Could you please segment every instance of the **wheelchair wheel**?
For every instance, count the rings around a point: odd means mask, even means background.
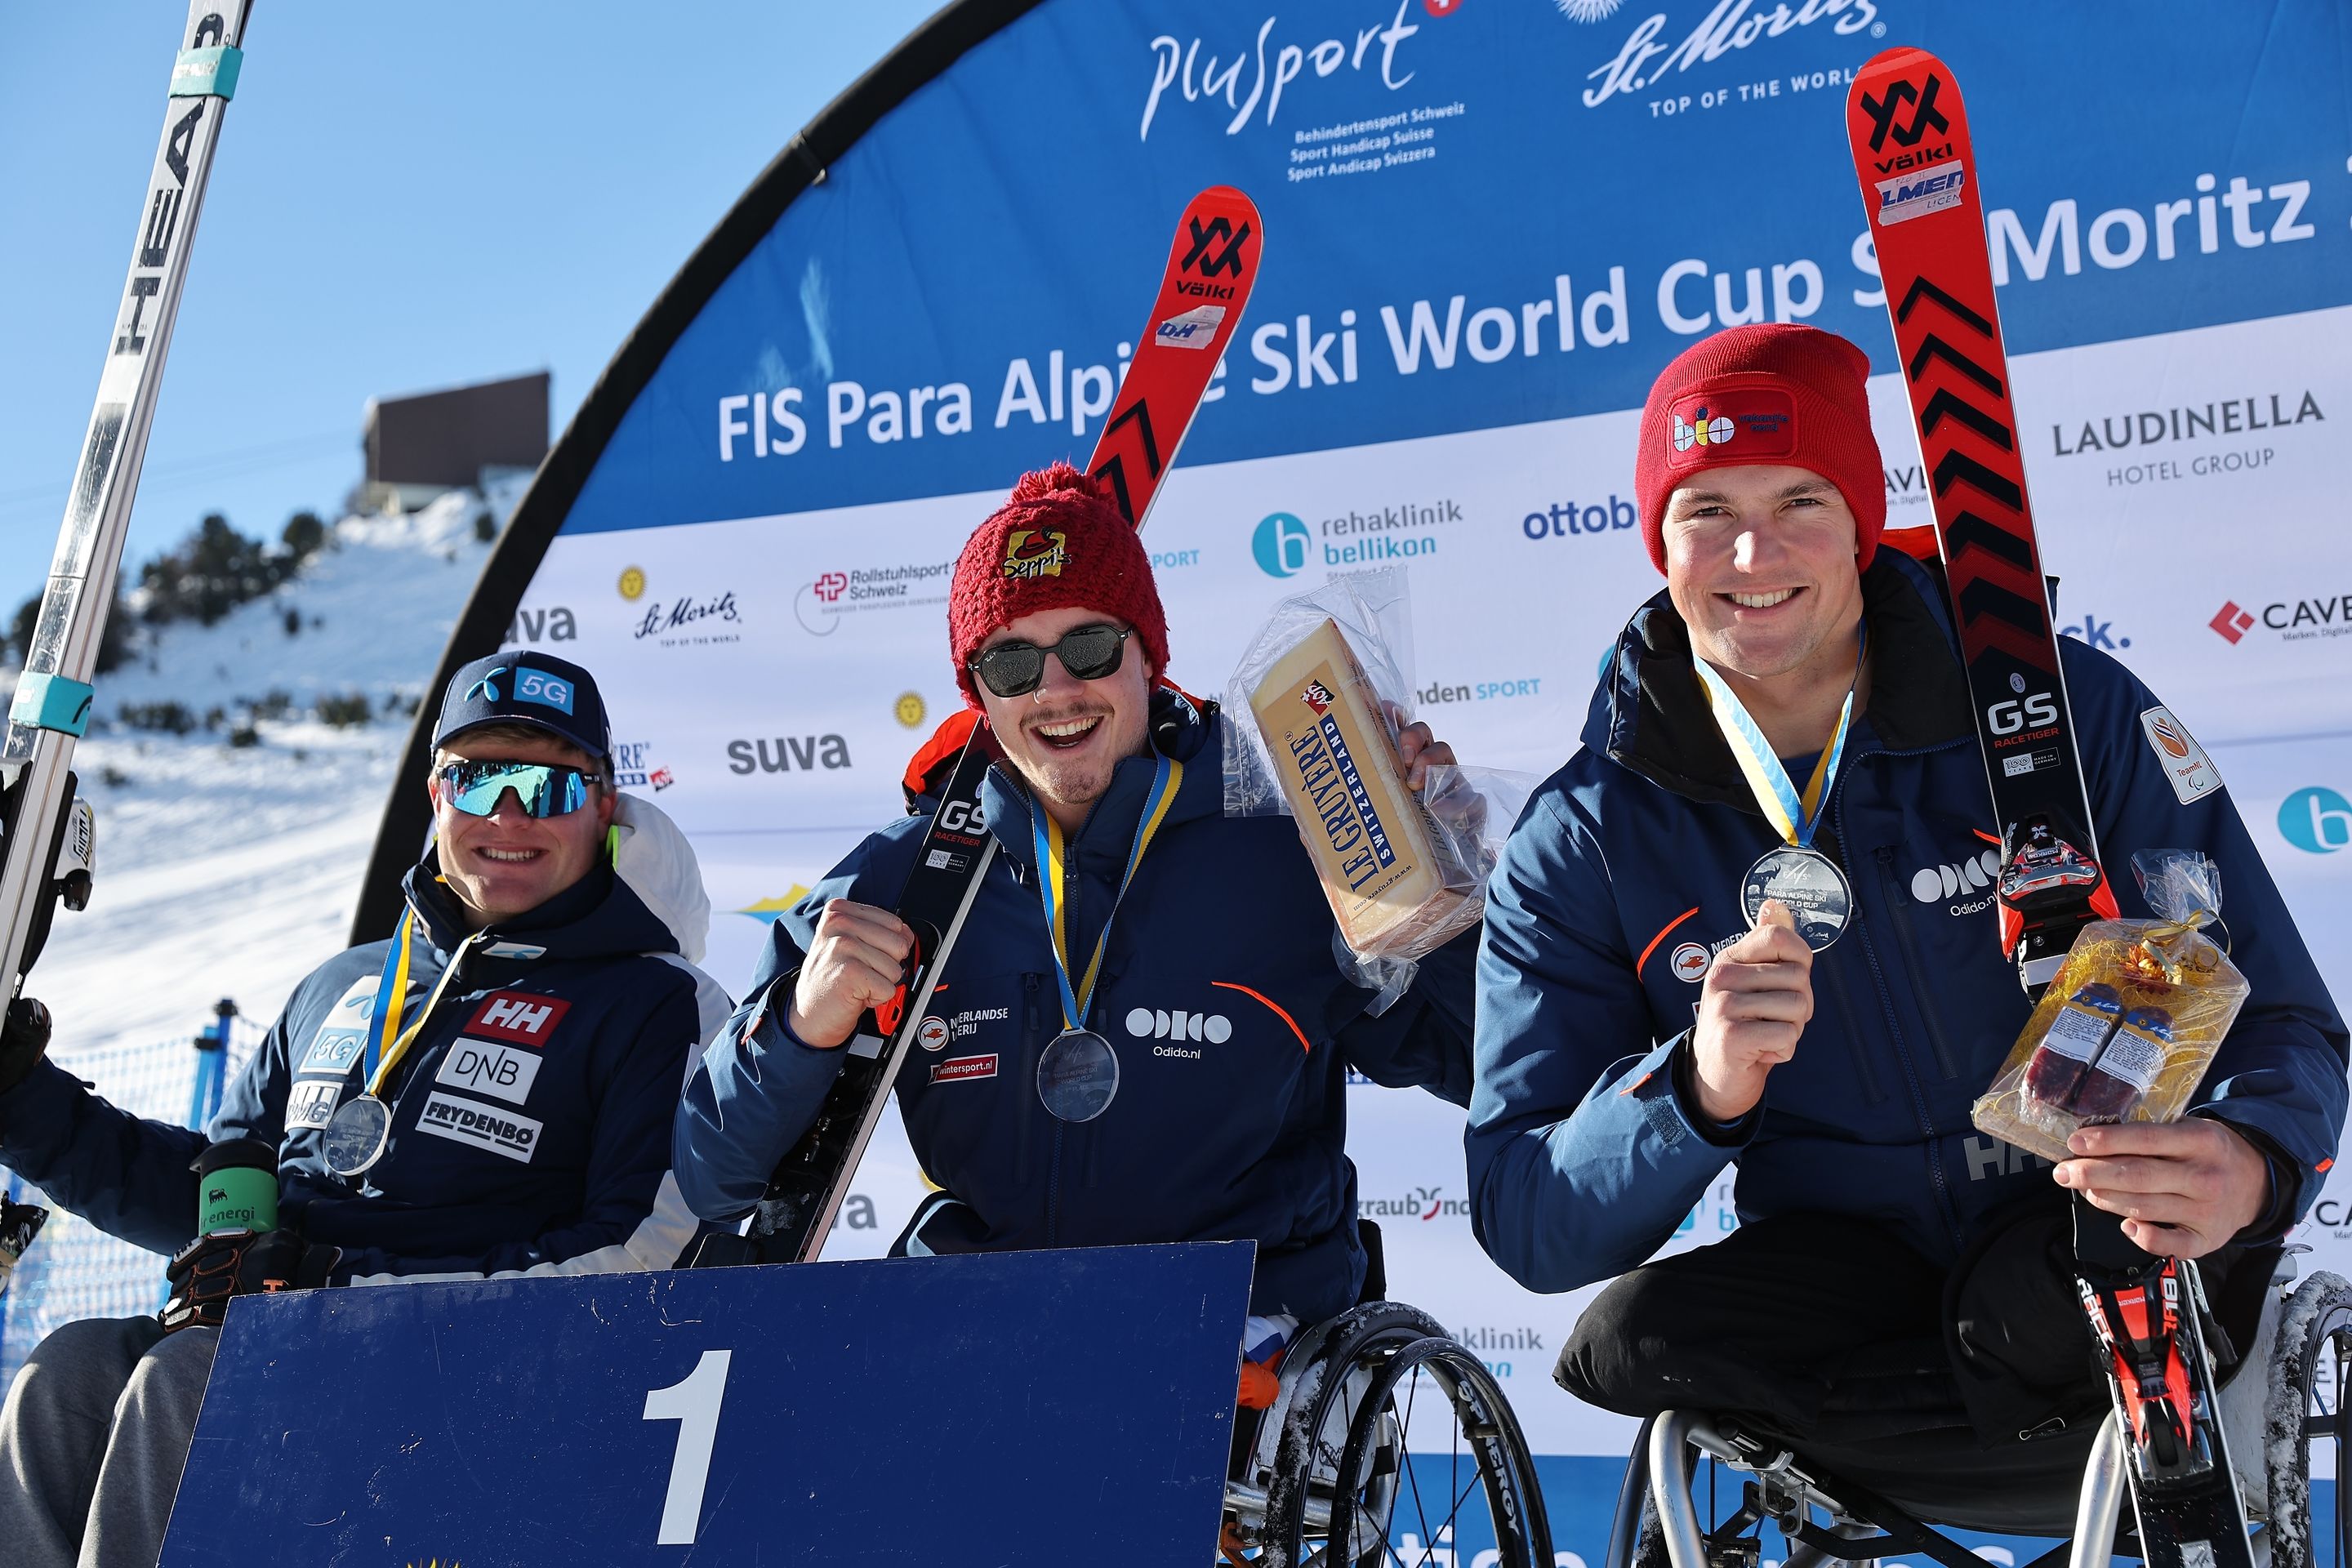
[[[2270,1366],[2264,1425],[2265,1472],[2268,1483],[2270,1563],[2273,1568],[2352,1568],[2352,1533],[2347,1531],[2344,1462],[2352,1433],[2352,1409],[2345,1400],[2346,1373],[2352,1361],[2352,1285],[2337,1274],[2316,1271],[2299,1286],[2286,1305]],[[2315,1541],[2310,1484],[2312,1446],[2322,1439],[2331,1443],[2338,1489],[2330,1542]]]
[[[1358,1308],[1298,1343],[1304,1364],[1285,1370],[1290,1397],[1270,1414],[1281,1417],[1257,1539],[1261,1563],[1284,1568],[1436,1568],[1440,1563],[1491,1563],[1499,1568],[1553,1568],[1549,1531],[1532,1459],[1508,1404],[1485,1364],[1424,1313],[1396,1303],[1375,1302]]]

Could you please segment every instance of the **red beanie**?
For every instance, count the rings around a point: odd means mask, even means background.
[[[1669,494],[1696,473],[1710,468],[1750,465],[1799,467],[1818,473],[1836,485],[1856,521],[1857,567],[1868,567],[1885,525],[1885,479],[1866,401],[1867,355],[1853,342],[1818,329],[1790,322],[1732,327],[1703,340],[1683,352],[1658,375],[1643,413],[1634,485],[1644,542],[1658,570],[1665,571],[1662,520]]]
[[[1166,623],[1148,554],[1137,531],[1092,479],[1065,461],[1022,476],[1005,503],[973,531],[959,557],[950,591],[949,631],[957,679],[971,705],[981,706],[970,664],[987,637],[1013,622],[1037,612],[1076,606],[1099,612],[1132,626],[1156,673],[1165,673],[1168,662]]]

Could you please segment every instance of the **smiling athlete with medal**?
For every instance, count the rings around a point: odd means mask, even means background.
[[[1738,326],[1693,345],[1664,369],[1644,406],[1634,472],[1642,530],[1667,588],[1633,616],[1605,665],[1579,752],[1536,794],[1490,879],[1467,1152],[1476,1233],[1493,1258],[1529,1289],[1561,1292],[1618,1276],[1586,1309],[1562,1352],[1557,1379],[1586,1402],[1634,1416],[1699,1405],[1928,1517],[2027,1524],[2071,1503],[2107,1398],[2073,1292],[2069,1192],[2121,1215],[2139,1246],[2200,1258],[2228,1332],[2245,1345],[2280,1235],[2317,1195],[2346,1112],[2345,1027],[2230,801],[2220,789],[2180,794],[2158,739],[2188,731],[2123,665],[2075,640],[2061,648],[2100,845],[2198,850],[2227,868],[2233,955],[2254,986],[2187,1121],[2084,1128],[2055,1168],[1977,1132],[1969,1114],[2020,1034],[2030,1004],[1997,938],[1998,827],[1942,574],[1882,540],[1886,496],[1859,347],[1811,327]],[[1738,1226],[1719,1241],[1647,1262],[1735,1163]]]
[[[1377,1017],[1335,959],[1331,910],[1292,819],[1225,816],[1222,718],[1168,685],[1169,633],[1145,546],[1108,495],[1078,470],[1062,464],[1027,476],[963,546],[950,588],[948,647],[959,682],[997,751],[979,799],[996,845],[895,1086],[911,1146],[937,1193],[913,1215],[894,1250],[900,1255],[1246,1237],[1258,1242],[1253,1314],[1318,1321],[1357,1303],[1369,1270],[1344,1145],[1347,1069],[1462,1101],[1467,1093],[1471,937],[1433,952],[1402,998]],[[685,1194],[706,1219],[736,1220],[760,1201],[778,1161],[813,1122],[868,1011],[891,1003],[915,938],[887,906],[906,880],[937,804],[910,778],[914,815],[868,837],[778,921],[744,1005],[703,1056],[679,1114],[675,1158]],[[1398,746],[1411,784],[1452,753],[1415,724]]]
[[[404,914],[390,937],[338,953],[302,980],[202,1131],[129,1116],[45,1057],[46,1034],[11,1026],[0,1038],[0,1161],[101,1230],[173,1257],[170,1297],[161,1316],[70,1322],[35,1346],[0,1408],[0,1533],[13,1565],[155,1562],[230,1299],[252,1291],[670,1268],[699,1231],[668,1171],[670,1121],[688,1061],[727,1012],[726,995],[696,968],[709,912],[690,848],[665,816],[612,787],[608,721],[594,679],[571,662],[524,650],[475,660],[452,677],[436,720],[429,774],[436,841],[405,877]],[[261,1190],[255,1225],[201,1225],[198,1200],[218,1184],[199,1176],[229,1154]]]

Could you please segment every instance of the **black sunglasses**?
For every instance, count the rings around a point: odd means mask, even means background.
[[[1044,681],[1046,652],[1054,652],[1072,678],[1080,680],[1098,680],[1118,672],[1122,663],[1124,643],[1133,629],[1097,623],[1074,627],[1049,648],[1022,641],[1006,641],[983,649],[968,666],[994,696],[1009,699],[1034,691]]]

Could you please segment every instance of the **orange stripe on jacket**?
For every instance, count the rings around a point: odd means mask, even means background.
[[[1212,982],[1213,986],[1234,990],[1254,998],[1274,1012],[1290,1029],[1300,1044],[1303,1050],[1312,1051],[1307,1037],[1289,1014],[1279,1005],[1259,993],[1244,985],[1224,982]]]
[[[1659,931],[1643,951],[1636,963],[1637,982],[1648,959],[1669,933],[1698,912],[1698,906],[1694,906],[1678,916]]]

